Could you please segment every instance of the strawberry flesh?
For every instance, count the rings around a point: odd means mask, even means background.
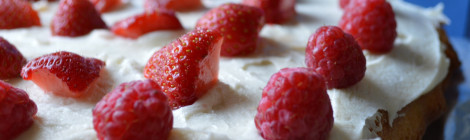
[[[0,0],[0,29],[11,29],[28,27],[35,26],[41,26],[40,19],[38,13],[32,8],[31,4],[26,1],[22,0]]]
[[[112,28],[113,33],[120,36],[128,38],[135,39],[145,34],[153,31],[162,30],[179,30],[183,29],[182,25],[174,13],[175,12],[164,10],[148,12],[133,16],[123,20],[116,23]]]
[[[145,77],[154,80],[161,86],[164,93],[169,97],[170,105],[174,109],[184,106],[193,104],[198,98],[202,96],[217,83],[218,79],[220,48],[224,38],[217,32],[201,28],[197,28],[196,30],[188,33],[156,52],[150,59],[145,68]]]
[[[152,11],[156,10],[165,9],[179,11],[188,11],[196,9],[202,7],[202,3],[201,0],[145,0],[145,4],[144,4],[146,12],[147,11]]]
[[[89,0],[62,0],[59,5],[59,8],[56,13],[52,21],[51,25],[51,29],[52,35],[57,36],[63,36],[74,37],[86,35],[95,29],[107,29],[107,25],[105,23],[102,19],[101,16]]]
[[[122,5],[123,4],[121,0],[90,0],[98,11],[102,13],[108,12]]]
[[[94,84],[104,70],[105,63],[100,60],[92,58],[85,58],[76,54],[68,52],[56,52],[56,53],[45,55],[41,57],[35,59],[24,66],[21,72],[21,76],[26,80],[31,80],[40,87],[47,92],[51,92],[57,95],[69,97],[80,97],[87,93],[90,86]]]
[[[263,13],[262,9],[254,7],[238,4],[228,3],[230,4],[225,4],[213,9],[204,15],[198,22],[196,26],[198,27],[202,27],[221,32],[224,37],[224,42],[222,46],[221,55],[224,56],[236,56],[247,55],[252,53],[256,50],[259,36],[259,33],[263,27],[265,22]]]

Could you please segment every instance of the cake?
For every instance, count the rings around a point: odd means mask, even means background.
[[[334,125],[329,137],[331,139],[370,139],[374,138],[419,139],[426,129],[427,125],[442,114],[445,107],[443,92],[450,73],[458,66],[458,60],[441,27],[449,21],[442,13],[443,5],[426,9],[398,0],[389,0],[396,15],[398,36],[395,41],[394,49],[390,53],[378,55],[364,51],[367,61],[367,69],[364,79],[354,86],[344,89],[334,89],[328,90],[333,109]],[[72,38],[52,36],[49,26],[53,16],[58,7],[58,3],[41,1],[32,4],[39,13],[42,26],[9,30],[0,30],[0,35],[16,46],[21,53],[29,60],[58,51],[70,51],[84,56],[97,58],[105,62],[108,73],[105,77],[107,82],[101,84],[93,95],[78,99],[56,96],[45,92],[31,81],[26,81],[19,78],[5,81],[14,86],[25,90],[39,108],[33,126],[16,139],[97,139],[92,122],[92,109],[102,96],[121,83],[144,79],[143,69],[153,53],[183,34],[193,29],[198,19],[211,8],[227,2],[241,2],[238,0],[204,0],[205,9],[176,13],[185,30],[169,31],[158,31],[147,34],[135,40],[122,38],[105,29],[94,30],[86,36]],[[254,119],[262,91],[272,74],[285,67],[305,67],[305,48],[309,36],[321,25],[337,25],[342,13],[337,0],[299,0],[296,6],[297,16],[294,20],[283,25],[271,24],[265,25],[260,35],[259,48],[254,54],[242,57],[222,57],[220,61],[219,82],[205,95],[193,104],[173,111],[174,123],[170,136],[170,140],[199,139],[262,139],[255,126]],[[109,26],[123,19],[144,12],[142,0],[132,0],[119,9],[103,14],[102,18]]]

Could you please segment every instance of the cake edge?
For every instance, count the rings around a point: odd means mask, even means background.
[[[446,45],[445,51],[445,55],[449,58],[450,62],[449,70],[444,80],[431,90],[409,104],[407,105],[398,112],[398,114],[406,114],[403,116],[399,117],[394,120],[392,126],[390,126],[388,115],[388,112],[385,110],[378,110],[378,112],[382,117],[378,120],[375,121],[376,126],[382,126],[382,131],[376,132],[379,137],[385,140],[392,139],[421,139],[425,133],[428,126],[433,122],[442,116],[446,111],[446,99],[444,95],[444,91],[448,88],[451,82],[452,78],[454,74],[459,68],[461,64],[456,52],[450,42],[445,30],[442,27],[437,29],[441,43]]]

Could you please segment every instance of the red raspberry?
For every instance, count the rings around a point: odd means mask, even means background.
[[[264,12],[266,17],[266,21],[267,23],[280,24],[284,23],[288,21],[296,16],[296,12],[295,7],[296,0],[243,0],[243,4],[244,4],[256,7],[263,9]]]
[[[184,106],[193,104],[196,100],[202,96],[217,83],[218,79],[219,65],[220,49],[223,39],[219,32],[209,30],[202,28],[198,28],[193,31],[189,32],[178,39],[167,45],[163,48],[154,53],[148,62],[144,70],[144,76],[157,82],[168,97],[171,105],[174,110]]]
[[[268,140],[301,139],[319,139],[317,140],[327,139],[334,122],[333,113],[331,103],[325,87],[324,81],[321,75],[316,74],[312,69],[306,68],[285,68],[274,74],[269,81],[262,94],[262,98],[258,107],[258,112],[255,117],[255,125],[260,132],[262,137]]]
[[[340,6],[343,10],[347,5],[348,7],[348,5],[350,2],[350,0],[340,0]]]
[[[172,111],[168,103],[168,99],[167,98],[156,83],[150,80],[146,80],[144,81],[135,81],[122,84],[106,95],[102,100],[98,102],[96,106],[93,110],[93,123],[99,139],[114,140],[164,140],[168,138],[173,125],[173,118]]]
[[[7,83],[0,81],[0,139],[5,140],[9,140],[14,138],[20,134],[28,129],[33,123],[33,117],[37,112],[37,107],[35,103],[31,100],[26,92],[20,89],[13,87]]]
[[[23,56],[16,48],[16,47],[11,44],[6,40],[4,38],[0,37],[0,79],[7,79],[17,77],[21,76],[20,75],[21,69],[23,65],[25,65],[27,61],[26,60]]]
[[[364,77],[366,68],[366,59],[361,49],[358,44],[350,34],[345,33],[339,28],[335,26],[322,26],[309,39],[306,50],[306,56],[305,60],[307,66],[314,69],[314,70],[325,78],[327,87],[328,89],[335,88],[344,88],[353,85],[358,82]]]
[[[205,14],[198,22],[196,26],[218,31],[224,35],[224,41],[221,50],[221,56],[236,56],[245,55],[253,53],[256,49],[260,32],[265,23],[262,9],[250,6],[238,4],[228,3],[230,4],[225,4],[213,9]]]
[[[374,53],[386,53],[392,50],[395,38],[397,37],[395,16],[391,5],[387,1],[383,0],[353,0],[344,10],[344,14],[341,19],[339,25],[344,31],[353,35],[356,39],[359,44],[362,48]]]

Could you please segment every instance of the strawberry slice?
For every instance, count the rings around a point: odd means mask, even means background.
[[[224,38],[216,31],[212,31],[198,27],[197,29],[184,35],[158,51],[151,57],[146,66],[144,72],[144,76],[157,82],[161,86],[164,93],[169,97],[170,105],[174,110],[180,107],[193,104],[198,98],[202,96],[217,83],[218,79],[220,48]]]
[[[41,26],[40,19],[38,13],[32,8],[31,4],[26,1],[22,0],[0,0],[0,29],[11,29],[28,27],[35,26]]]
[[[244,4],[261,8],[264,12],[266,16],[266,22],[268,23],[277,24],[281,24],[287,22],[296,16],[296,12],[295,7],[296,0],[243,0],[243,4]]]
[[[23,65],[25,65],[27,61],[26,60],[23,56],[16,48],[16,47],[11,44],[6,40],[4,38],[0,37],[0,79],[6,79],[18,77],[20,76],[21,69]]]
[[[62,0],[60,3],[59,8],[52,21],[51,26],[51,31],[54,36],[63,36],[74,37],[86,35],[95,29],[106,29],[107,27],[105,23],[91,2],[87,0]]]
[[[221,51],[221,56],[237,56],[250,54],[256,50],[260,30],[263,28],[265,22],[262,10],[258,8],[239,4],[230,4],[225,4],[213,9],[204,15],[198,22],[196,26],[198,27],[202,27],[221,32],[225,39]]]
[[[148,12],[133,16],[123,20],[116,23],[112,28],[113,33],[120,36],[128,38],[135,39],[139,37],[144,34],[154,31],[161,30],[179,30],[183,29],[182,25],[174,13],[175,12],[164,10],[160,10],[156,11]]]
[[[145,0],[144,6],[146,11],[153,11],[159,9],[165,9],[179,11],[187,11],[194,10],[203,6],[201,0]]]
[[[121,0],[90,0],[98,11],[102,13],[108,12],[122,5],[123,4]]]
[[[76,54],[68,52],[62,51],[64,52],[58,52],[42,56],[31,61],[25,66],[23,68],[21,72],[21,76],[26,80],[31,80],[40,87],[47,92],[51,92],[57,95],[69,97],[80,97],[87,93],[87,91],[92,84],[99,78],[101,74],[104,70],[105,63],[100,60],[92,58],[85,58]]]

